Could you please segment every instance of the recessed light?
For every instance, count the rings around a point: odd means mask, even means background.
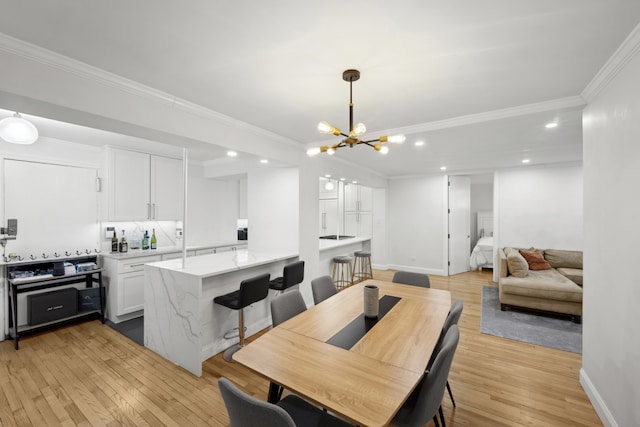
[[[262,159],[261,158],[260,163],[265,164],[269,163],[268,159]]]
[[[324,175],[326,178],[330,178],[331,176],[331,174],[326,174]]]
[[[530,161],[530,159],[523,159],[522,162],[524,164],[529,163]]]
[[[340,181],[345,181],[345,179],[346,178],[342,177],[341,176]]]
[[[445,166],[444,166],[440,167],[441,172],[442,171],[444,171],[448,168]]]
[[[552,122],[548,123],[544,126],[548,129],[554,128],[558,126],[558,123],[556,122]]]
[[[355,180],[351,182],[353,183],[351,184],[357,184],[357,181]]]
[[[237,152],[233,151],[228,151],[227,154],[227,156],[231,157],[235,157],[239,154]]]
[[[413,144],[416,146],[422,146],[426,143],[423,141],[417,141]]]

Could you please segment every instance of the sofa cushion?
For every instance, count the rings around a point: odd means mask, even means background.
[[[529,266],[527,262],[517,249],[513,248],[505,248],[504,251],[507,258],[507,262],[509,274],[515,277],[522,278],[528,276]]]
[[[561,274],[574,282],[578,285],[582,287],[583,283],[583,269],[578,269],[561,267],[556,270]]]
[[[582,288],[575,283],[564,276],[554,269],[549,270],[535,271],[530,271],[527,277],[522,278],[512,277],[502,278],[500,282],[501,293],[511,294],[526,297],[554,300],[573,302],[582,302]]]
[[[550,249],[544,250],[544,257],[549,264],[554,268],[567,267],[565,268],[582,269],[583,267],[583,256],[582,251],[574,251]]]
[[[543,254],[540,250],[535,249],[533,250],[521,250],[520,252],[527,262],[530,270],[535,270],[533,271],[542,270],[547,270],[552,268],[550,264],[544,259]]]

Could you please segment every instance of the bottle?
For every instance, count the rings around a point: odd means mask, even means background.
[[[145,230],[144,237],[143,235],[142,242],[142,250],[148,250],[149,248],[149,241],[148,230]]]
[[[157,249],[157,239],[155,233],[155,229],[152,229],[152,234],[150,246],[151,246],[151,249]]]
[[[116,231],[114,229],[113,236],[111,242],[111,252],[118,252],[119,248],[118,241],[118,239],[116,235]]]
[[[122,230],[122,237],[120,243],[119,252],[124,253],[128,252],[128,244],[125,237],[125,230]]]
[[[136,228],[136,230],[133,231],[132,239],[130,241],[129,245],[131,249],[140,249],[141,243],[141,239],[140,241],[139,235]]]

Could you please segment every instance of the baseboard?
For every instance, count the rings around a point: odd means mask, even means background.
[[[381,270],[389,270],[390,268],[388,264],[372,264],[372,268],[374,269]]]
[[[619,427],[613,416],[607,407],[585,371],[582,367],[580,370],[580,382],[590,401],[604,425],[606,427]]]
[[[420,273],[429,275],[446,276],[447,274],[441,269],[434,269],[418,267],[410,266],[400,265],[388,264],[388,269],[407,271],[416,273]]]

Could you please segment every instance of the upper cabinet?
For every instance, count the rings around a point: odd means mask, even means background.
[[[344,208],[345,212],[353,211],[354,212],[360,211],[361,212],[371,212],[373,207],[372,198],[372,188],[354,184],[349,184],[344,186]]]
[[[113,148],[109,148],[108,153],[108,196],[108,219],[116,221],[154,220],[179,220],[182,216],[182,164],[180,160],[149,154]]]

